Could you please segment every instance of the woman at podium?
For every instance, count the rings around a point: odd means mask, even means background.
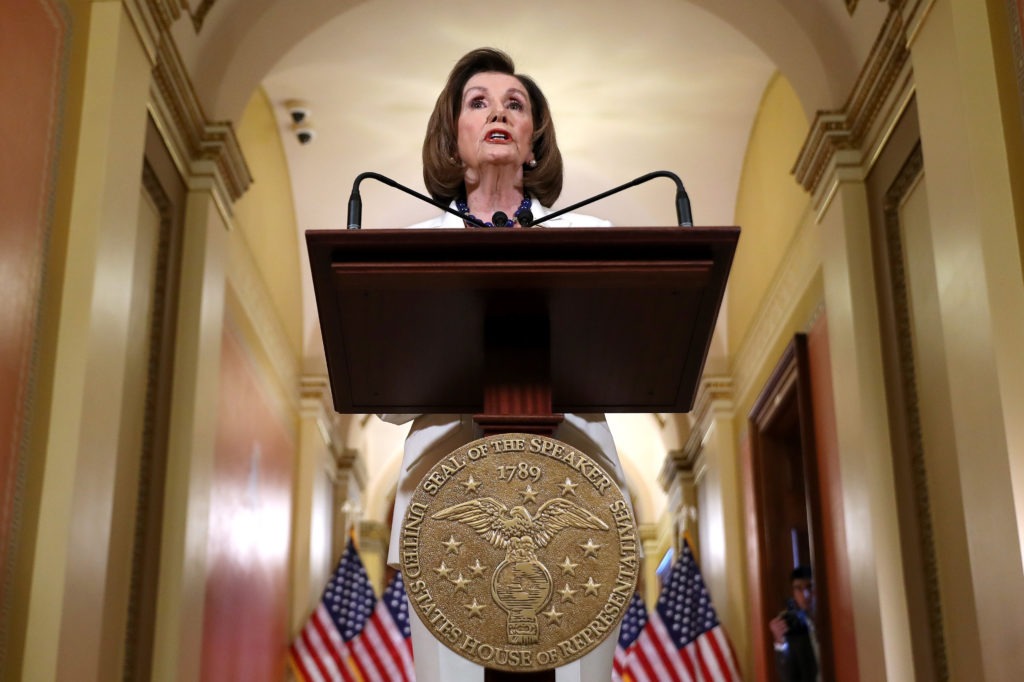
[[[423,147],[424,181],[431,196],[490,225],[517,228],[549,213],[562,188],[563,165],[547,100],[532,78],[516,74],[513,61],[504,52],[484,47],[468,53],[457,62],[437,100],[429,121]],[[424,474],[450,451],[483,435],[470,415],[385,415],[380,418],[397,425],[413,421],[406,443],[397,490],[388,564],[398,568],[400,527],[411,497]],[[596,458],[628,499],[624,476],[607,422],[601,414],[566,414],[554,437]],[[429,633],[416,617],[411,619],[418,682],[444,681],[483,682],[484,669],[450,651]],[[609,680],[618,630],[585,657],[556,670],[557,682]],[[611,223],[591,216],[569,213],[547,222],[545,227],[606,227]],[[412,228],[449,228],[472,227],[458,217],[447,213]]]

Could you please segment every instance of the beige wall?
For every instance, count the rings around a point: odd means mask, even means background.
[[[730,380],[729,399],[716,401],[712,419],[705,424],[697,467],[701,568],[719,615],[737,650],[745,675],[753,675],[750,636],[757,626],[750,622],[745,513],[742,488],[740,444],[746,433],[746,418],[762,386],[795,333],[807,330],[823,298],[820,275],[818,232],[809,212],[810,198],[794,181],[789,171],[808,131],[802,108],[786,78],[779,73],[768,83],[752,132],[740,182],[736,213],[742,233],[730,277],[727,298]]]
[[[154,680],[197,679],[201,658],[208,533],[208,511],[217,421],[217,399],[219,388],[221,339],[223,334],[228,227],[213,198],[206,193],[192,192],[187,203],[182,263],[182,282],[175,355],[175,372],[171,411],[171,436],[169,441],[154,652]]]
[[[290,177],[272,104],[259,88],[253,94],[238,125],[239,143],[254,177],[254,185],[233,207],[234,223],[243,235],[257,269],[272,302],[274,314],[280,321],[292,355],[297,357],[302,347],[302,292],[300,278],[300,257]]]
[[[1012,199],[1020,161],[1006,148],[1017,132],[994,72],[992,5],[969,0],[937,0],[915,16],[911,53],[925,164],[924,180],[902,207],[917,359],[921,364],[922,417],[948,657],[954,679],[1007,680],[1024,667],[1018,634],[1024,630],[1024,418],[1024,285],[1019,208]],[[139,356],[132,319],[141,228],[151,218],[138,192],[147,107],[171,140],[174,124],[152,100],[152,47],[118,0],[67,2],[75,33],[53,238],[41,317],[40,378],[12,621],[19,630],[7,659],[23,680],[106,680],[117,676],[126,596],[122,579],[130,558],[120,515],[131,508],[133,463],[121,447],[126,433],[137,426],[130,379]],[[743,503],[737,469],[748,409],[794,331],[805,331],[821,305],[827,308],[846,556],[862,680],[915,680],[901,539],[896,525],[898,490],[893,474],[864,174],[870,167],[870,153],[831,164],[822,191],[808,198],[789,174],[809,124],[784,74],[769,83],[751,135],[736,205],[736,222],[744,228],[729,287],[727,321],[731,395],[696,440],[703,440],[699,551],[708,585],[749,672],[746,579]],[[234,208],[218,183],[192,174],[186,212],[158,607],[155,679],[197,679],[202,658],[212,485],[225,302],[234,290],[258,370],[293,420],[297,454],[289,622],[294,629],[318,593],[329,561],[311,527],[331,536],[336,512],[327,473],[348,446],[367,456],[359,433],[331,436],[320,392],[300,423],[300,245],[296,243],[288,177],[271,104],[257,91],[239,124],[239,139],[257,182]],[[657,521],[649,547],[665,548],[678,510],[670,507]],[[379,485],[370,507],[381,507],[389,486]]]
[[[829,343],[833,364],[833,380],[850,575],[860,672],[865,679],[913,680],[900,544],[895,521],[897,515],[882,366],[868,224],[866,195],[861,181],[840,183],[821,222],[825,300],[829,318]]]
[[[337,516],[329,473],[334,469],[330,440],[330,408],[325,381],[303,387],[298,450],[295,471],[295,484],[293,492],[292,561],[290,632],[297,632],[315,607],[323,588],[330,576],[335,561],[331,549],[331,529]]]
[[[229,278],[237,292],[262,370],[278,388],[282,399],[297,412],[297,439],[291,505],[290,591],[287,636],[299,631],[314,607],[336,563],[331,540],[341,519],[334,481],[338,473],[334,455],[348,446],[337,432],[325,376],[300,376],[302,337],[302,289],[300,279],[300,245],[296,238],[297,231],[289,170],[282,148],[274,106],[260,89],[251,96],[238,127],[239,142],[254,178],[253,186],[233,207]]]
[[[808,125],[796,95],[786,78],[778,72],[767,85],[752,129],[743,166],[736,203],[736,222],[742,229],[729,281],[727,299],[727,323],[729,350],[730,354],[736,354],[750,331],[755,317],[765,304],[769,286],[783,262],[809,201],[805,192],[793,181],[790,170],[807,133]]]
[[[747,624],[750,616],[746,591],[744,565],[745,551],[740,468],[740,457],[735,439],[736,421],[733,411],[724,406],[716,414],[708,431],[696,470],[695,485],[697,489],[700,567],[720,621],[739,654],[741,669],[746,676],[750,676],[751,664]]]

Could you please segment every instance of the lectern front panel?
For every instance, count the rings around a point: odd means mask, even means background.
[[[551,388],[554,412],[684,412],[690,409],[710,341],[739,232],[737,228],[576,228],[521,230],[368,230],[306,233],[335,406],[339,412],[476,413],[482,409],[488,348],[496,340],[485,333],[497,321],[515,334],[515,324],[538,324],[547,328]]]

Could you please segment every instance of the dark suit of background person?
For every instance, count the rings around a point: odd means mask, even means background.
[[[810,567],[797,567],[791,574],[793,596],[787,600],[786,609],[768,624],[773,635],[776,660],[780,677],[783,682],[817,682],[819,678],[817,644],[813,622],[810,615],[813,610],[814,593]]]

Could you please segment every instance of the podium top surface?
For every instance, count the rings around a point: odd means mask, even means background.
[[[739,236],[739,228],[623,228],[477,229],[428,229],[308,231],[306,236],[335,409],[341,413],[476,413],[482,409],[485,359],[495,340],[484,331],[496,319],[504,330],[522,329],[524,338],[544,338],[548,346],[554,412],[687,412],[692,406]],[[535,327],[545,330],[541,337],[528,333]]]

